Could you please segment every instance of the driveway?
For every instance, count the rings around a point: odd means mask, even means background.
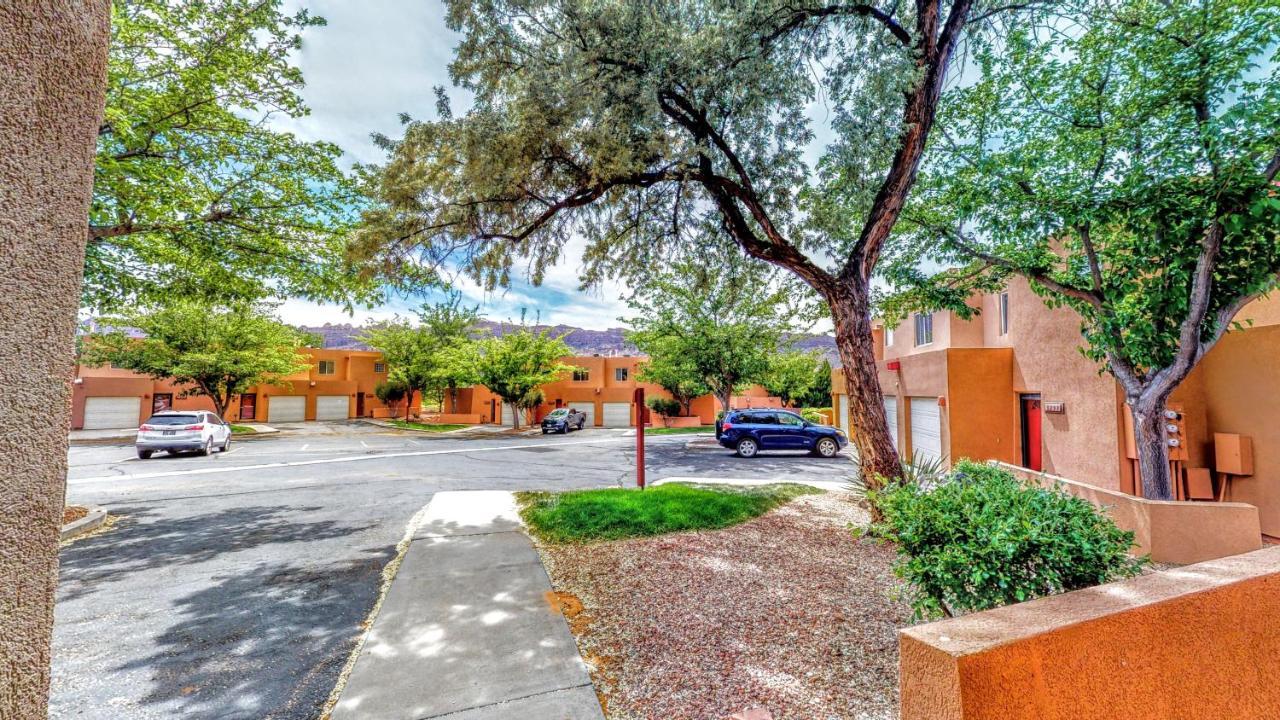
[[[337,423],[288,429],[279,436],[236,442],[226,455],[136,460],[130,446],[102,445],[71,448],[68,503],[102,505],[119,518],[113,530],[64,547],[55,623],[52,718],[315,718],[326,700],[379,591],[382,571],[412,516],[439,490],[562,489],[630,485],[633,481],[634,438],[626,431],[592,430],[561,436],[505,436],[470,438],[391,431],[369,425]],[[845,462],[792,456],[732,457],[729,451],[686,451],[687,436],[653,436],[645,447],[649,477],[708,476],[832,479],[849,470]]]

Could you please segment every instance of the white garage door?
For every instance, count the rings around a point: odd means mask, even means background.
[[[345,395],[334,395],[330,396],[316,396],[316,420],[349,420],[349,398]]]
[[[632,403],[622,402],[611,402],[607,403],[603,403],[603,427],[631,427],[631,411]]]
[[[590,428],[595,426],[594,408],[594,401],[582,401],[578,402],[570,401],[565,401],[564,406],[578,411],[584,414],[586,417],[584,425],[585,428]]]
[[[271,396],[268,400],[268,422],[278,423],[285,422],[302,422],[305,418],[306,396]]]
[[[898,407],[897,398],[892,396],[884,396],[884,404],[887,424],[890,433],[894,448],[900,452],[899,443]]]
[[[847,394],[838,394],[839,402],[837,425],[849,436],[852,436],[850,417],[850,412],[849,399]]]
[[[940,412],[936,397],[911,397],[910,402],[910,418],[913,455],[916,457],[942,460],[943,456],[941,443]]]
[[[141,398],[136,397],[88,397],[85,401],[83,429],[108,429],[137,428],[139,424]]]

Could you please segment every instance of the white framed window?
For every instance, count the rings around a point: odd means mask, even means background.
[[[933,316],[930,312],[929,314],[914,314],[915,346],[921,346],[933,343]]]
[[[615,380],[618,382],[624,382],[628,381],[629,377],[629,369],[624,367],[625,368],[615,368]]]
[[[374,370],[375,374],[382,374],[386,372],[386,364],[383,362],[374,362]]]
[[[320,360],[318,363],[318,374],[323,375],[332,375],[336,373],[336,362],[332,360]]]
[[[999,335],[1003,336],[1008,334],[1009,328],[1009,296],[1008,292],[1003,292],[998,296],[999,308]]]
[[[884,330],[884,343],[886,347],[893,345],[894,341],[894,329],[885,325]]]
[[[573,370],[573,382],[588,382],[590,379],[590,373],[588,369],[579,367]]]

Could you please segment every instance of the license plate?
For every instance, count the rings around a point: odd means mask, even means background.
[[[170,436],[175,435],[176,431],[172,430],[166,430],[162,432],[164,436]]]

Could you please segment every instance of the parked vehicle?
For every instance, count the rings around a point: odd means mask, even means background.
[[[547,415],[541,422],[542,433],[546,434],[550,432],[568,433],[572,429],[582,430],[585,425],[586,414],[571,408],[557,408]]]
[[[847,435],[838,428],[807,421],[796,413],[777,409],[742,409],[730,411],[718,424],[717,438],[721,445],[735,450],[739,457],[753,458],[760,450],[806,450],[815,455],[828,458],[836,456],[848,443]]]
[[[232,433],[231,426],[214,413],[202,411],[163,411],[153,415],[140,426],[135,443],[136,455],[141,459],[149,459],[155,452],[164,451],[174,454],[185,451],[196,451],[208,457],[216,448],[224,452],[230,447]]]

